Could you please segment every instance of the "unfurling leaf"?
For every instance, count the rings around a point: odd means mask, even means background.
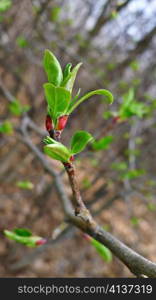
[[[58,142],[51,144],[46,144],[48,145],[44,146],[44,153],[51,157],[52,158],[56,160],[58,160],[64,162],[69,162],[69,161],[71,154],[69,150],[62,144]]]
[[[21,228],[19,228],[12,231],[4,230],[4,232],[5,236],[12,240],[16,241],[17,242],[25,245],[29,247],[35,247],[45,243],[47,241],[41,237],[37,236],[33,236],[31,232],[29,230]]]
[[[44,68],[47,75],[48,79],[49,82],[56,86],[60,86],[61,82],[62,82],[63,76],[62,70],[59,62],[55,56],[54,57],[53,53],[48,50],[45,50],[45,52],[43,62]]]
[[[86,94],[79,99],[78,99],[76,103],[74,103],[72,107],[69,108],[68,113],[72,113],[77,107],[79,105],[86,100],[91,97],[95,95],[100,95],[104,96],[107,102],[111,104],[113,103],[113,95],[107,90],[103,89],[99,89],[99,90],[92,91]]]
[[[95,247],[96,250],[100,255],[106,262],[111,262],[112,260],[112,255],[109,249],[102,244],[96,240],[92,238],[91,240],[91,244]]]
[[[43,141],[46,145],[50,144],[54,144],[59,143],[50,137],[48,135],[46,138],[45,137]]]
[[[65,67],[63,73],[63,82],[65,80],[70,73],[71,71],[72,64],[70,63],[68,63]]]
[[[62,87],[55,87],[53,84],[49,83],[45,83],[44,86],[45,94],[48,105],[50,117],[51,117],[54,123],[56,123],[57,118],[62,115],[66,115],[66,111],[69,105],[70,98],[71,96],[69,91]]]
[[[71,140],[71,153],[74,154],[81,152],[86,146],[89,142],[93,140],[93,139],[92,135],[85,131],[77,131],[73,136]]]
[[[68,69],[66,71],[66,75],[68,71],[68,76],[67,74],[63,81],[61,85],[62,86],[66,89],[70,91],[71,94],[72,92],[73,87],[75,80],[76,76],[79,69],[82,64],[83,63],[80,63],[76,65],[70,73],[70,70],[68,66]]]

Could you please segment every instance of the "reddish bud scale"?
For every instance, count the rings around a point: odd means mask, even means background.
[[[57,130],[63,130],[65,127],[68,119],[68,115],[63,115],[65,116],[60,116],[57,121],[56,131]]]
[[[91,241],[92,239],[90,236],[84,233],[82,234],[84,239],[88,241]]]
[[[36,243],[36,246],[40,246],[45,244],[47,241],[47,240],[43,238],[44,239],[41,239],[37,241],[36,241],[35,245]]]
[[[74,157],[73,155],[70,157],[70,161],[74,161]]]
[[[53,123],[51,117],[48,115],[47,114],[45,125],[48,132],[52,130],[53,130]]]

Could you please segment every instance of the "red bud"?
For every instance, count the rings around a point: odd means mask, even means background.
[[[44,245],[47,241],[47,240],[43,238],[44,239],[41,239],[37,241],[36,240],[36,244],[35,242],[36,246]]]
[[[68,119],[68,115],[63,115],[65,116],[60,116],[57,121],[56,131],[57,130],[63,130],[65,127]]]
[[[70,161],[74,161],[74,157],[73,155],[70,157]]]
[[[46,128],[48,132],[52,130],[53,130],[53,123],[51,117],[48,115],[47,115],[45,124],[46,126]]]

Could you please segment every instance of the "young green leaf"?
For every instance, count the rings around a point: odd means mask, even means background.
[[[99,89],[99,90],[92,91],[86,94],[82,97],[80,99],[79,98],[77,102],[73,104],[73,106],[69,108],[68,113],[72,113],[77,107],[78,106],[83,102],[89,98],[95,95],[100,95],[104,96],[107,102],[111,104],[112,104],[113,100],[113,95],[107,90],[103,89]]]
[[[54,57],[53,53],[48,50],[45,50],[45,52],[43,62],[44,68],[47,75],[48,79],[49,82],[56,86],[60,86],[61,82],[62,82],[63,76],[62,70],[59,62],[55,56]]]
[[[33,235],[32,234],[30,230],[23,228],[17,228],[12,231],[20,236],[28,237]]]
[[[50,115],[54,122],[55,124],[57,118],[61,115],[66,114],[67,107],[69,106],[70,96],[71,98],[70,92],[65,89],[66,88],[60,87],[56,87],[52,84],[51,83],[48,83],[44,84],[44,87],[46,99],[49,107],[49,113],[52,115]]]
[[[111,262],[112,260],[112,255],[109,249],[99,242],[92,238],[91,240],[91,244],[93,245],[96,250],[100,255],[106,262]]]
[[[113,136],[106,136],[102,138],[93,142],[92,144],[92,148],[97,151],[100,150],[108,149],[111,142],[112,144],[113,140]]]
[[[61,85],[62,86],[71,92],[69,93],[72,93],[73,86],[75,81],[76,76],[79,69],[82,64],[83,63],[80,63],[76,65],[71,72],[69,72],[68,76],[66,76]]]
[[[46,138],[45,137],[43,141],[46,145],[50,144],[54,144],[59,143],[57,141],[48,136]]]
[[[28,236],[28,231],[24,229],[17,229],[13,231],[4,230],[4,232],[5,236],[12,240],[16,241],[17,242],[25,245],[29,247],[35,247],[42,244],[45,243],[45,240],[42,238],[38,236],[32,236],[32,234],[29,234]],[[42,240],[42,243],[41,242]]]
[[[85,131],[77,131],[73,136],[71,140],[71,153],[74,154],[78,153],[82,151],[83,151],[83,150],[89,142],[93,140],[93,139],[92,135]]]
[[[56,160],[58,160],[64,162],[69,162],[69,160],[71,156],[71,154],[69,150],[62,144],[57,142],[58,143],[51,144],[47,144],[49,145],[44,146],[44,153],[51,157],[52,158]]]

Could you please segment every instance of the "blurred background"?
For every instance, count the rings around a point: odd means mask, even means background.
[[[32,250],[7,239],[2,230],[24,227],[29,229],[36,235],[51,239],[64,219],[62,208],[51,175],[45,169],[43,163],[39,160],[33,147],[42,152],[43,146],[42,140],[46,134],[44,125],[46,113],[46,105],[43,92],[43,83],[47,81],[42,62],[44,50],[49,49],[56,55],[63,67],[70,61],[75,66],[79,61],[84,62],[78,75],[74,90],[74,95],[81,87],[81,95],[90,90],[104,88],[112,92],[115,100],[113,105],[108,106],[100,96],[94,97],[80,106],[71,116],[62,138],[66,145],[75,130],[87,130],[96,138],[101,141],[93,151],[86,151],[76,157],[75,163],[78,173],[78,179],[84,200],[96,216],[98,223],[129,246],[152,261],[156,261],[156,243],[155,228],[156,200],[155,196],[156,178],[155,146],[156,70],[156,1],[152,0],[73,0],[22,0],[0,0],[0,150],[1,154],[0,163],[1,196],[0,205],[0,254],[1,258],[0,277],[131,277],[132,275],[122,263],[113,256],[109,264],[100,257],[93,246],[85,239],[79,230],[71,231],[58,242],[40,255],[37,253],[27,266],[18,267],[17,262],[28,257]],[[51,167],[61,174],[67,193],[71,197],[68,179],[59,162],[45,158]],[[123,112],[123,103],[129,96],[133,102],[126,116],[118,120],[114,118]],[[25,135],[21,135],[21,125],[24,129],[23,116],[27,116],[28,128]]]

